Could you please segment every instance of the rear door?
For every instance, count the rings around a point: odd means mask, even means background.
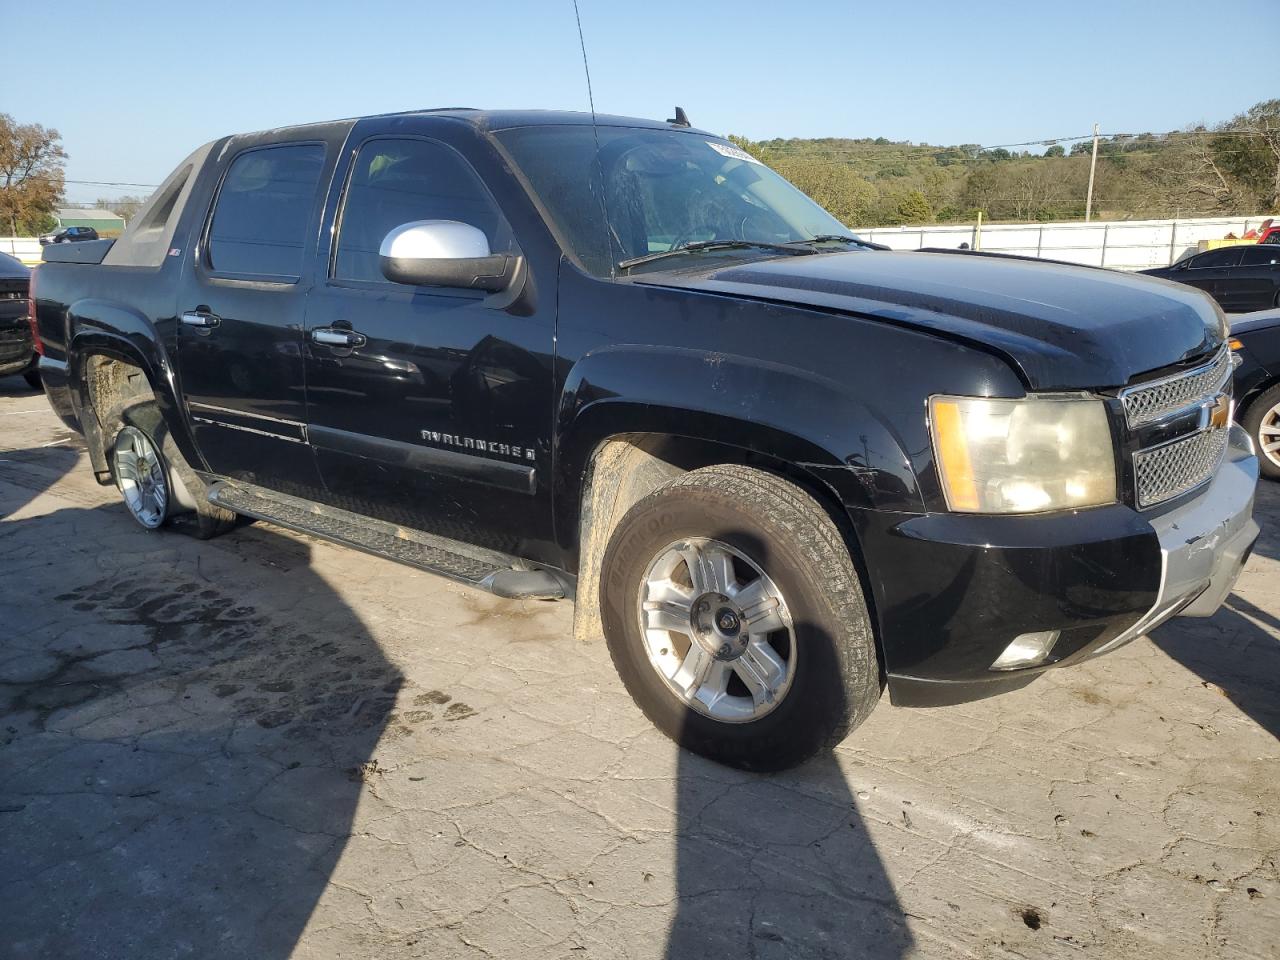
[[[311,497],[319,487],[318,471],[306,442],[304,364],[301,350],[306,289],[325,178],[331,172],[338,146],[319,137],[294,141],[232,141],[203,229],[192,269],[187,272],[179,299],[178,352],[182,389],[198,447],[213,473]]]
[[[1231,286],[1231,309],[1238,311],[1248,311],[1268,309],[1277,305],[1277,295],[1280,290],[1280,244],[1268,244],[1244,247],[1240,266],[1233,270],[1231,278],[1225,282]]]
[[[388,231],[407,222],[431,219],[461,221],[485,231],[492,252],[518,252],[517,240],[497,204],[461,151],[441,140],[404,134],[404,127],[372,120],[361,125],[346,154],[351,159],[344,182],[333,187],[333,247],[308,302],[305,345],[309,432],[330,502],[344,508],[453,538],[529,557],[532,542],[551,543],[550,472],[551,443],[554,297],[541,297],[529,313],[478,291],[403,285],[383,278],[377,250]],[[333,345],[333,333],[351,334],[351,345]],[[552,274],[539,289],[555,289]]]
[[[1224,309],[1230,309],[1222,297],[1230,297],[1230,291],[1223,286],[1229,275],[1229,269],[1240,262],[1241,249],[1238,245],[1210,251],[1191,258],[1187,268],[1176,278],[1181,282],[1197,287],[1217,299]]]

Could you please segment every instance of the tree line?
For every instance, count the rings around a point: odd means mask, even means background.
[[[943,146],[867,138],[775,139],[755,142],[732,134],[730,139],[787,178],[846,224],[854,227],[975,221],[980,211],[990,221],[1048,222],[1084,218],[1092,139],[1050,145],[1041,153],[984,148],[974,144]],[[1100,137],[1092,214],[1096,219],[1155,219],[1280,212],[1280,99],[1273,98],[1215,126],[1199,125],[1168,133]]]

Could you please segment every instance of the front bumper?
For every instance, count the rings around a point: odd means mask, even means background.
[[[1114,650],[1179,615],[1210,617],[1228,596],[1260,531],[1251,514],[1259,466],[1246,432],[1232,425],[1226,461],[1208,485],[1186,502],[1152,517],[1119,504],[1062,516],[993,517],[940,514],[914,517],[884,529],[878,556],[868,556],[870,567],[899,573],[872,577],[892,702],[910,706],[942,705],[977,699],[1024,686],[1046,669],[1072,664]],[[1045,662],[1016,670],[993,671],[990,664],[1021,634],[1053,630],[1061,631]]]
[[[1100,654],[1144,634],[1174,616],[1209,617],[1217,611],[1231,591],[1261,531],[1252,515],[1259,465],[1247,433],[1240,426],[1232,424],[1227,459],[1204,494],[1151,522],[1159,541],[1162,558],[1161,592],[1151,610],[1123,635],[1094,653]]]
[[[2,301],[0,305],[0,376],[22,373],[34,368],[37,357],[34,347],[29,322],[24,308],[19,314],[13,305],[24,301]]]

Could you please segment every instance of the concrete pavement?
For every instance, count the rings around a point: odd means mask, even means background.
[[[1227,608],[1210,621],[1178,621],[1114,654],[992,701],[920,712],[882,706],[834,755],[778,777],[735,773],[681,752],[654,731],[620,688],[603,645],[573,642],[569,604],[504,601],[383,561],[258,523],[211,542],[136,528],[111,489],[95,485],[77,440],[18,379],[0,381],[0,958],[441,958],[928,957],[1173,958],[1280,957],[1280,487],[1264,485],[1257,510],[1265,535]]]

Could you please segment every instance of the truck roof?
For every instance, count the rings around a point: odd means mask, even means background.
[[[707,136],[715,135],[696,128],[675,125],[665,121],[605,114],[592,114],[588,112],[538,109],[500,109],[496,110],[461,107],[416,109],[286,126],[266,131],[242,132],[233,136],[252,136],[262,133],[291,131],[333,123],[351,122],[388,117],[442,117],[466,123],[485,130],[498,130],[518,127],[555,125],[576,126],[588,125],[634,127],[652,129],[671,129]]]

